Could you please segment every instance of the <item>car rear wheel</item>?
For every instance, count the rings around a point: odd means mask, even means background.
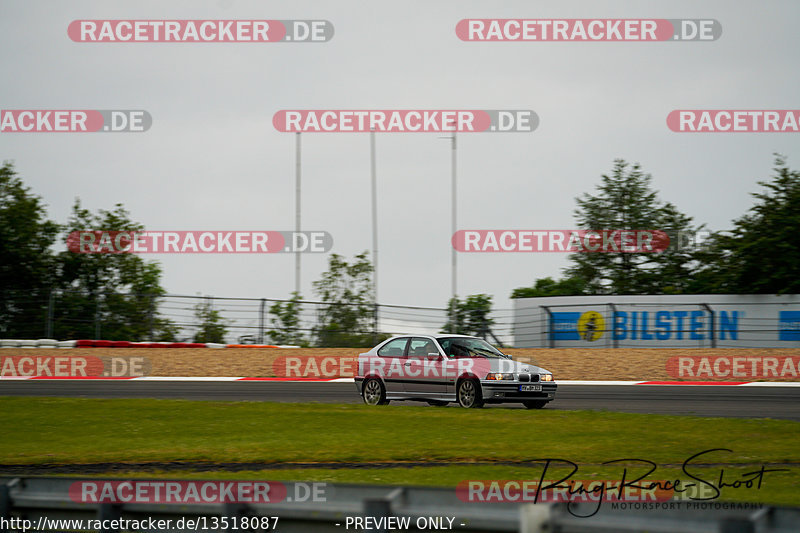
[[[445,406],[450,402],[435,400],[428,400],[427,403],[432,406],[436,406],[441,407]]]
[[[368,378],[365,382],[362,391],[362,398],[367,405],[385,405],[390,402],[386,398],[385,389],[383,385],[378,379],[372,378]]]
[[[481,394],[479,383],[473,379],[465,379],[459,382],[457,392],[458,404],[465,408],[479,408],[483,406],[483,401]]]
[[[549,401],[541,400],[528,400],[530,401],[526,401],[522,402],[525,407],[529,409],[542,409],[548,402]]]

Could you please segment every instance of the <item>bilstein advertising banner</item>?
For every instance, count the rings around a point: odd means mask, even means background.
[[[528,298],[515,300],[515,347],[603,348],[616,347],[770,347],[779,348],[800,347],[800,295],[710,295],[644,296],[599,296]]]

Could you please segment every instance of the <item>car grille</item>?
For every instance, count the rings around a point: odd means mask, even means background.
[[[534,374],[520,373],[518,376],[518,381],[523,382],[539,382],[539,376],[538,374]]]

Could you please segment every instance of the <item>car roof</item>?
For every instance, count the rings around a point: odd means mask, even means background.
[[[412,337],[429,337],[437,339],[457,337],[466,338],[480,338],[474,336],[458,334],[403,334],[394,336],[391,338]]]

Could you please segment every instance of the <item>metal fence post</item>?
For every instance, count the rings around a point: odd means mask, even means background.
[[[553,326],[553,322],[552,313],[549,308],[549,306],[539,306],[546,312],[547,316],[547,322],[548,344],[548,348],[555,348],[555,342]]]
[[[711,342],[711,348],[716,348],[716,333],[715,314],[709,304],[705,303],[701,303],[700,306],[706,310],[709,314],[710,318],[709,327],[709,334]]]
[[[100,296],[98,293],[95,298],[96,298],[96,305],[94,321],[95,329],[95,340],[99,340],[101,332],[100,317]]]
[[[109,526],[113,520],[117,520],[121,518],[121,505],[119,504],[102,503],[99,506],[97,514],[97,519],[101,521],[101,526],[108,522]],[[120,528],[109,528],[107,529],[101,529],[99,533],[118,533]]]
[[[376,519],[392,517],[392,502],[402,503],[405,497],[405,489],[401,486],[389,493],[385,498],[377,499],[364,499],[364,515],[376,518]],[[389,531],[386,526],[372,529],[372,531],[385,533]]]
[[[528,503],[520,505],[519,509],[520,513],[520,533],[539,533],[553,527],[550,518],[551,507],[549,505],[539,504]]]
[[[51,289],[49,292],[48,304],[47,319],[45,333],[45,338],[49,339],[53,338],[54,307],[55,303],[55,290]]]
[[[391,514],[391,502],[387,500],[377,499],[369,499],[364,501],[364,512],[365,516],[374,517],[379,524],[379,518],[388,518]],[[385,527],[378,527],[370,530],[379,533],[387,533],[388,529]]]
[[[375,301],[373,312],[373,344],[377,344],[378,340],[378,326],[379,304]]]
[[[155,294],[151,294],[149,297],[148,316],[148,337],[147,337],[150,342],[153,342],[154,319],[155,311]]]
[[[266,301],[263,297],[260,301],[259,314],[259,323],[258,344],[264,344],[265,319],[265,315]]]
[[[0,484],[0,519],[8,520],[11,516],[11,512],[12,504],[10,496],[10,489],[12,485],[17,483],[20,479],[16,478],[4,484]],[[0,533],[5,533],[10,531],[11,527],[4,527],[0,526]]]
[[[610,331],[611,329],[612,344],[613,348],[619,348],[619,340],[616,335],[616,320],[617,314],[616,305],[612,303],[607,304],[611,310],[611,326]]]

